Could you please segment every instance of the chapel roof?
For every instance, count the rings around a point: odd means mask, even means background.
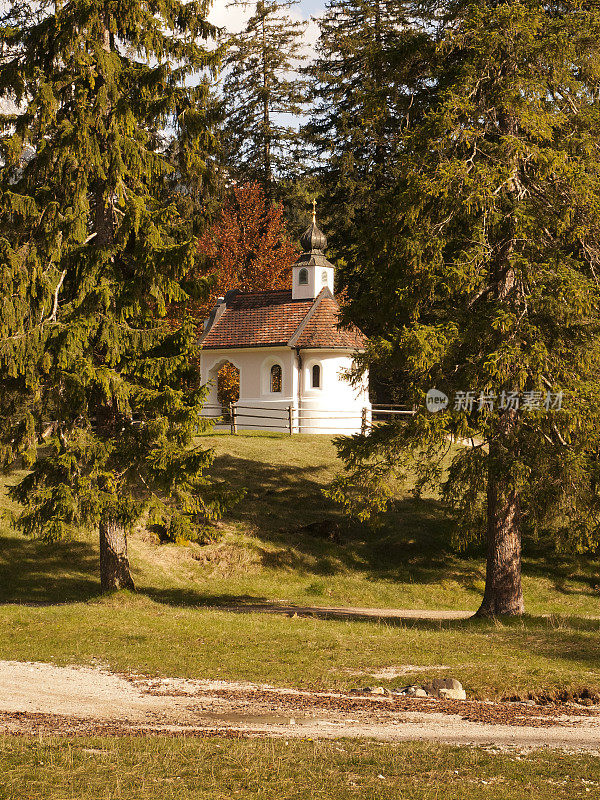
[[[340,327],[340,307],[328,288],[324,288],[315,299],[292,299],[292,290],[280,291],[243,292],[236,290],[230,291],[215,309],[200,340],[200,345],[205,349],[218,349],[275,346],[310,348],[361,350],[365,347],[366,339],[356,326]]]

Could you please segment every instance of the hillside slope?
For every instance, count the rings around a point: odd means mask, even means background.
[[[416,500],[403,493],[379,526],[359,525],[343,518],[339,508],[324,497],[321,490],[340,467],[330,437],[254,433],[241,435],[214,434],[203,438],[203,443],[215,449],[214,475],[246,490],[246,497],[218,526],[219,541],[205,546],[161,544],[156,534],[139,528],[130,538],[130,556],[137,588],[152,597],[177,604],[222,605],[278,600],[306,605],[319,605],[471,610],[478,606],[484,583],[484,558],[480,545],[461,553],[451,549],[452,515],[434,496]],[[99,593],[97,543],[93,534],[83,533],[70,542],[52,545],[27,540],[8,525],[9,503],[4,496],[5,519],[0,530],[0,602],[59,602],[90,599]],[[590,558],[559,556],[541,542],[524,544],[524,589],[529,614],[600,615],[599,562]]]

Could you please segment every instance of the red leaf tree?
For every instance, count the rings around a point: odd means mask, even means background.
[[[214,281],[206,307],[207,312],[215,303],[217,298],[232,289],[238,288],[245,291],[288,289],[291,285],[291,266],[299,254],[298,245],[290,240],[283,214],[283,205],[270,202],[258,182],[236,186],[225,203],[219,219],[202,236],[198,244],[199,251],[205,258],[204,277],[213,277]]]
[[[210,279],[211,286],[210,293],[206,301],[197,305],[193,312],[200,322],[205,318],[219,297],[236,288],[247,291],[287,289],[291,287],[291,267],[299,253],[299,247],[289,237],[283,213],[283,206],[269,201],[259,183],[249,183],[235,187],[225,203],[219,218],[204,234],[199,241],[198,247],[204,265],[198,277]],[[219,401],[224,404],[237,401],[239,394],[239,376],[233,365],[225,365],[219,373]]]

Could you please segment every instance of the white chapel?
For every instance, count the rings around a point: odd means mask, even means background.
[[[229,361],[239,372],[239,398],[234,408],[237,429],[287,430],[291,433],[329,433],[348,434],[359,432],[371,419],[367,374],[358,386],[352,386],[345,376],[357,354],[364,350],[366,338],[355,326],[339,327],[340,308],[334,296],[334,267],[323,254],[328,241],[317,226],[314,210],[312,223],[299,240],[304,251],[292,268],[292,289],[254,292],[229,291],[217,304],[206,321],[200,340],[201,350],[201,381],[211,387],[205,408],[208,416],[218,416],[220,409],[217,394],[217,376],[222,366]]]

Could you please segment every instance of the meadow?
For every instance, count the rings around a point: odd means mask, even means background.
[[[102,664],[114,669],[166,675],[247,680],[324,688],[351,688],[376,683],[393,687],[442,675],[457,676],[472,697],[595,697],[600,690],[600,671],[597,642],[600,612],[598,559],[555,553],[549,542],[525,542],[524,587],[528,616],[515,621],[361,619],[349,621],[257,613],[254,605],[286,603],[301,606],[356,606],[386,608],[476,610],[483,589],[484,562],[481,544],[459,551],[452,547],[452,513],[434,496],[414,500],[405,490],[379,525],[359,525],[343,519],[339,510],[321,492],[340,465],[329,437],[259,434],[237,435],[213,434],[202,441],[215,449],[214,475],[246,489],[246,498],[218,525],[218,541],[205,545],[161,544],[157,535],[140,527],[130,536],[130,555],[137,591],[102,597],[99,591],[97,542],[93,533],[79,531],[72,540],[52,545],[24,538],[9,525],[14,508],[4,494],[0,549],[0,659],[51,661],[58,664]],[[377,675],[392,666],[399,674],[386,680]]]
[[[58,739],[30,740],[18,738],[0,740],[0,800],[96,800],[103,797],[113,800],[220,800],[260,798],[264,800],[319,800],[323,798],[374,800],[462,800],[467,796],[476,800],[558,800],[600,797],[600,759],[587,755],[570,755],[540,751],[525,754],[432,745],[424,743],[388,744],[342,740],[330,741],[189,739],[163,737],[86,739],[77,737],[67,742]]]

